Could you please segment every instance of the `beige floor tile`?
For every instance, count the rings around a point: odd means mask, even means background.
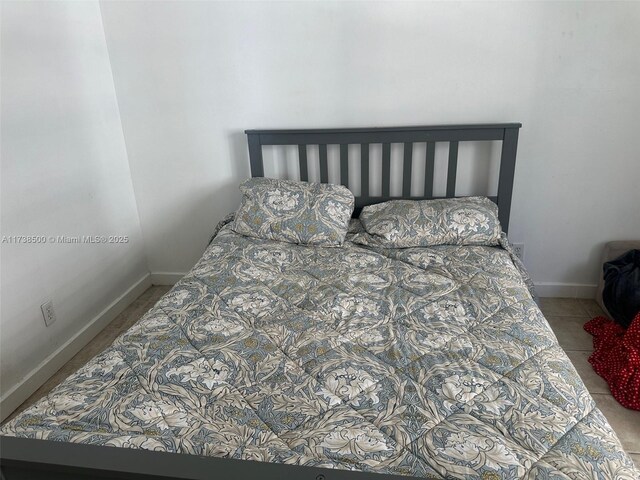
[[[103,332],[107,335],[112,336],[114,340],[119,334],[127,330],[141,318],[156,302],[149,302],[141,307],[139,307],[132,311],[123,313],[120,317],[118,322],[113,322],[107,326]]]
[[[630,454],[630,456],[635,463],[638,468],[640,468],[640,454]]]
[[[620,405],[611,395],[593,394],[595,400],[598,407],[605,416],[615,431],[623,446],[627,452],[640,454],[640,411],[636,411],[628,409]]]
[[[158,293],[158,287],[153,286],[148,289],[130,305],[109,324],[109,327],[119,327],[130,321],[131,317],[139,318],[153,305],[149,305],[151,301],[155,304],[154,300]]]
[[[595,300],[591,299],[580,299],[579,301],[587,312],[591,318],[598,316],[607,316],[600,306]]]
[[[152,291],[151,298],[155,300],[156,303],[160,298],[171,290],[172,286],[169,286],[161,285],[159,286],[154,286],[152,287]]]
[[[589,313],[584,304],[579,299],[567,298],[540,298],[540,308],[545,316],[589,316]]]
[[[81,366],[85,364],[90,360],[107,348],[110,343],[103,330],[103,331],[90,342],[79,352],[72,358],[72,362]]]
[[[588,361],[591,352],[587,351],[566,351],[566,352],[579,374],[591,394],[609,394],[611,393],[607,383],[594,371],[592,366]]]
[[[560,316],[546,316],[546,317],[560,344],[565,351],[570,350],[592,351],[593,347],[592,336],[584,330],[583,326],[589,319],[588,317]]]

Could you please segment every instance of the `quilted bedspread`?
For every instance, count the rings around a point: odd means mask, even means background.
[[[365,248],[348,241],[340,248],[307,247],[240,236],[226,227],[218,234],[194,268],[138,322],[109,347],[39,402],[2,427],[1,434],[75,442],[437,478],[639,479],[640,475],[595,404],[532,298],[523,279],[505,249],[483,246],[449,246],[382,250]]]

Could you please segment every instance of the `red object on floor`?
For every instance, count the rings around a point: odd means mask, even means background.
[[[634,410],[640,410],[640,311],[626,330],[612,320],[604,317],[596,317],[584,324],[584,329],[593,336],[594,351],[588,360],[596,372],[607,382],[614,397],[621,405]]]

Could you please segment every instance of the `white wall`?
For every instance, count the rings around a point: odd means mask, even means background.
[[[0,383],[3,417],[53,373],[116,312],[117,300],[131,288],[148,281],[148,272],[113,81],[98,3],[24,3],[3,2],[1,24],[1,159],[1,223],[3,236],[22,235],[127,235],[129,243],[104,245],[47,243],[38,245],[2,243],[0,350],[1,354]],[[39,306],[49,299],[53,300],[58,322],[46,328]]]
[[[238,205],[237,183],[248,174],[244,128],[323,127],[523,121],[512,211],[511,239],[526,243],[526,262],[537,282],[596,284],[601,246],[610,239],[640,238],[637,131],[640,107],[639,3],[479,3],[434,2],[430,3],[267,3],[101,2],[101,6],[140,216],[152,272],[186,272],[200,255],[215,222]]]

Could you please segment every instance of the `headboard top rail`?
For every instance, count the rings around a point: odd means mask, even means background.
[[[306,129],[249,129],[245,130],[245,134],[302,134],[319,133],[323,134],[340,133],[361,133],[384,132],[413,131],[457,130],[482,129],[490,129],[521,128],[523,124],[515,122],[511,123],[480,124],[452,125],[416,126],[385,127],[355,128],[348,127],[344,128]]]

